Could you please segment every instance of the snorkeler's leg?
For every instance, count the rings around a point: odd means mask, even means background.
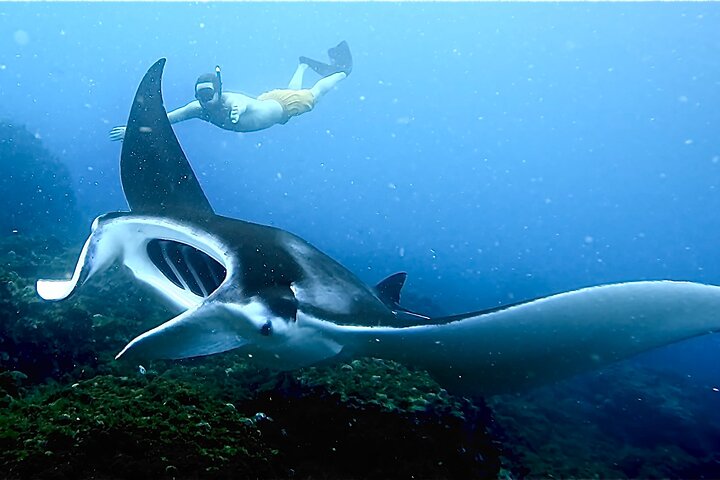
[[[334,88],[336,84],[348,76],[343,72],[339,72],[328,76],[321,79],[310,89],[315,99],[315,104],[329,91]]]
[[[307,64],[303,63],[299,63],[297,68],[295,72],[288,85],[289,89],[297,90],[302,89],[302,85],[304,73],[309,68]]]

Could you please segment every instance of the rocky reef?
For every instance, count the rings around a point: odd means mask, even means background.
[[[39,300],[33,289],[35,278],[69,271],[78,252],[17,235],[0,242],[0,458],[0,468],[7,478],[493,478],[501,472],[501,453],[493,431],[492,414],[483,402],[451,397],[423,372],[411,371],[397,364],[368,358],[330,367],[313,367],[286,374],[255,368],[250,359],[234,353],[177,362],[158,361],[142,366],[113,361],[114,354],[133,336],[171,316],[149,293],[133,287],[125,272],[116,269],[98,278],[73,299],[55,304]]]
[[[176,362],[158,361],[142,366],[112,360],[129,339],[173,315],[120,269],[111,269],[70,300],[57,303],[41,301],[34,292],[34,279],[70,272],[80,246],[68,248],[56,242],[14,235],[0,239],[0,470],[5,478],[108,478],[304,478],[308,479],[353,478],[720,478],[720,416],[717,412],[717,388],[630,362],[530,392],[474,400],[450,396],[425,373],[373,358],[327,367],[312,367],[285,373],[256,368],[250,359],[234,352]]]
[[[3,196],[3,207],[0,211],[0,230],[5,235],[13,232],[28,235],[42,233],[50,228],[59,235],[78,225],[79,217],[74,191],[67,167],[46,149],[40,140],[23,126],[7,121],[0,121],[0,190]]]
[[[628,361],[560,383],[513,395],[496,396],[488,400],[496,422],[502,426],[501,442],[506,446],[507,461],[517,476],[535,478],[720,478],[720,415],[717,410],[719,394],[713,385],[676,372],[652,368],[638,362]]]
[[[0,470],[5,478],[180,478],[530,478],[720,478],[720,416],[717,412],[717,389],[678,374],[652,370],[633,361],[522,394],[497,396],[485,400],[454,397],[438,386],[425,372],[411,370],[393,362],[372,359],[283,373],[256,368],[250,359],[234,352],[176,362],[158,361],[142,366],[112,360],[117,351],[136,335],[172,316],[149,291],[142,290],[123,269],[114,269],[96,278],[74,298],[60,303],[44,302],[35,294],[34,281],[39,277],[58,277],[72,270],[79,248],[17,234],[0,239]]]

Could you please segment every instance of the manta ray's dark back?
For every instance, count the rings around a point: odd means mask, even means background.
[[[139,86],[133,102],[122,147],[120,171],[122,187],[129,206],[133,213],[173,216],[193,214],[205,215],[214,213],[172,129],[165,110],[161,90],[161,82],[163,70],[166,61],[164,58],[157,61],[146,73]]]

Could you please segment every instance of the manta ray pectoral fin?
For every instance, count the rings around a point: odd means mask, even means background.
[[[161,90],[161,82],[165,59],[160,59],[151,67],[143,78],[136,92],[128,121],[122,148],[120,167],[122,187],[131,210],[135,213],[151,213],[177,216],[181,214],[195,214],[204,217],[215,214],[173,131],[165,110]]]
[[[244,345],[248,342],[233,328],[234,323],[232,315],[222,303],[210,301],[202,304],[185,312],[178,316],[138,336],[125,346],[115,358],[168,359],[177,359],[215,354],[227,351]]]

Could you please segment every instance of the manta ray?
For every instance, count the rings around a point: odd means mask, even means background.
[[[641,281],[589,287],[493,309],[431,319],[399,306],[405,273],[391,276],[374,286],[367,285],[346,268],[303,239],[288,231],[215,214],[169,123],[161,94],[161,80],[166,59],[160,59],[145,74],[134,97],[120,159],[121,183],[130,211],[107,213],[95,219],[70,280],[37,280],[37,293],[46,300],[65,300],[93,276],[118,261],[178,310],[178,315],[133,339],[117,355],[118,360],[179,359],[242,349],[257,364],[286,371],[323,362],[339,362],[366,356],[398,361],[410,367],[427,370],[446,390],[463,395],[489,395],[527,389],[595,369],[642,352],[720,329],[720,287],[683,281]]]

